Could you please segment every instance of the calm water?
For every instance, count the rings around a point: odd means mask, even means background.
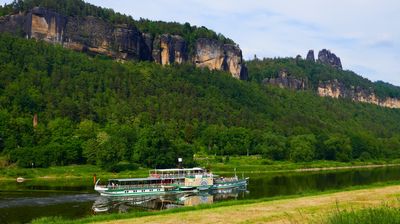
[[[100,196],[93,191],[90,180],[58,182],[47,181],[18,183],[14,182],[0,182],[0,223],[26,223],[36,218],[46,216],[62,216],[72,218],[76,218],[99,214],[115,212],[140,211],[148,210],[153,211],[178,207],[195,205],[205,203],[213,203],[225,200],[231,200],[252,199],[282,195],[289,195],[313,191],[322,191],[332,189],[337,189],[357,185],[364,185],[373,183],[400,180],[400,167],[388,167],[382,168],[338,171],[328,171],[299,173],[245,174],[251,178],[247,189],[226,190],[222,191],[197,194],[181,194],[172,196],[127,198],[110,199]]]

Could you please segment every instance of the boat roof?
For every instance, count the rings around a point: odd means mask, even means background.
[[[154,178],[148,177],[150,178],[131,178],[115,179],[109,179],[109,181],[127,182],[142,181],[151,181],[160,180],[160,178]]]
[[[180,168],[166,169],[157,169],[151,171],[154,171],[168,172],[177,171],[197,171],[204,170],[204,169],[199,167],[196,167],[192,168],[186,168],[178,169]]]

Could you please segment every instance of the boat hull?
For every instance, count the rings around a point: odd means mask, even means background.
[[[97,191],[103,196],[119,197],[128,196],[138,196],[155,195],[176,194],[188,192],[198,192],[197,188],[192,189],[188,189],[182,190],[178,188],[172,189],[157,188],[139,189],[136,188],[132,189],[110,189],[101,191]]]
[[[219,189],[224,189],[235,188],[247,186],[248,182],[248,178],[245,179],[237,180],[238,181],[224,182],[214,184],[211,188],[212,190]]]
[[[172,194],[178,192],[180,192],[179,191],[175,189],[173,190],[166,190],[163,188],[141,188],[143,189],[137,188],[133,188],[131,189],[108,189],[99,193],[103,196],[134,196],[153,195],[160,195],[169,193]]]

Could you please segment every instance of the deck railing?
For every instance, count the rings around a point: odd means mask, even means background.
[[[168,186],[172,184],[165,184],[167,185],[161,184],[136,184],[134,185],[117,185],[111,186],[113,185],[108,185],[106,186],[110,189],[125,189],[142,188],[162,188],[162,186]]]
[[[214,183],[218,184],[219,183],[225,183],[234,182],[238,181],[238,178],[234,177],[230,177],[232,178],[222,178],[214,179]]]
[[[196,175],[201,175],[203,177],[213,177],[213,174],[209,173],[193,174],[166,174],[158,173],[154,173],[150,175],[152,176],[151,177],[157,178],[172,179],[176,179],[191,178],[195,178]]]

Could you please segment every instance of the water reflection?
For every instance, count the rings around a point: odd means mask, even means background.
[[[7,208],[13,208],[29,206],[48,206],[57,204],[74,203],[78,203],[95,200],[97,194],[85,194],[63,195],[50,195],[38,197],[13,197],[11,194],[7,194],[7,197],[1,198],[0,209]]]
[[[143,196],[117,197],[109,197],[99,196],[93,204],[92,209],[95,213],[103,213],[107,212],[110,213],[117,212],[122,213],[134,210],[143,211],[147,211],[162,210],[187,206],[194,206],[202,204],[211,204],[218,201],[237,199],[242,198],[249,193],[245,187],[241,188],[237,188],[217,190],[206,192],[170,194],[165,195]]]

